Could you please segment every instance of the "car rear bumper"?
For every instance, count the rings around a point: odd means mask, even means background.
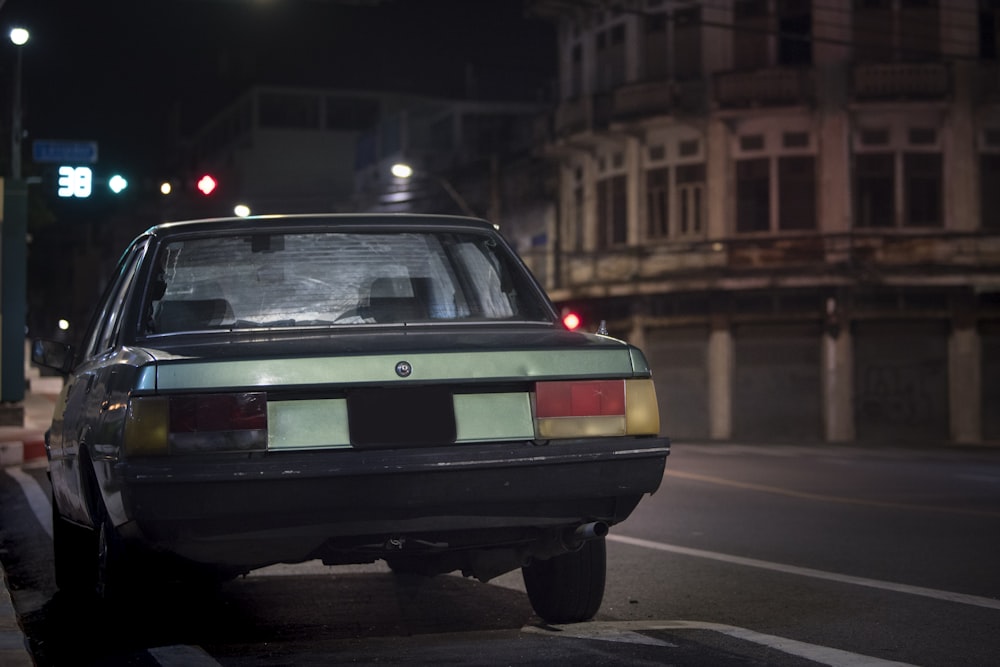
[[[644,494],[654,492],[660,485],[670,442],[662,438],[623,438],[558,442],[542,446],[525,442],[395,450],[284,452],[246,459],[152,459],[118,464],[128,522],[121,529],[126,536],[197,562],[250,568],[276,562],[295,562],[323,556],[323,551],[356,549],[369,552],[379,544],[406,537],[457,549],[489,546],[492,541],[530,539],[536,534],[597,520],[611,525],[626,519]]]

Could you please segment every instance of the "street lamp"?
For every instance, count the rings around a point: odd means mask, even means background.
[[[428,176],[438,183],[461,210],[466,215],[470,217],[477,217],[467,202],[448,180],[435,174],[424,172],[419,172],[419,175],[424,175]],[[405,163],[396,163],[391,166],[390,171],[393,176],[402,180],[408,180],[413,177],[416,173],[412,167]]]
[[[16,60],[13,87],[12,107],[11,146],[12,150],[11,163],[11,179],[18,182],[21,178],[21,144],[23,135],[22,122],[21,83],[22,73],[22,48],[28,41],[30,37],[29,31],[22,27],[14,27],[9,34],[10,41],[16,46]]]

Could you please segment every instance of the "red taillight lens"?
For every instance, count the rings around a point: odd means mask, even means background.
[[[625,380],[601,380],[599,381],[565,381],[537,383],[536,388],[536,416],[540,418],[562,417],[609,416],[620,416],[625,414]]]
[[[267,429],[267,413],[266,394],[257,393],[199,395],[170,397],[170,433],[185,433]]]

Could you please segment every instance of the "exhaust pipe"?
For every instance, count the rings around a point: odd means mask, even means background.
[[[579,525],[575,529],[569,530],[564,534],[564,544],[568,550],[573,550],[579,549],[583,542],[604,537],[609,534],[609,528],[606,523],[598,521],[599,522],[591,522]]]

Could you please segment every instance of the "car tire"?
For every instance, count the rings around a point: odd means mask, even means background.
[[[604,538],[585,541],[580,549],[545,560],[536,560],[522,567],[522,575],[531,604],[536,614],[548,623],[571,623],[589,620],[597,613],[603,599],[606,577],[606,548]]]
[[[98,529],[97,546],[97,560],[95,590],[98,600],[109,605],[113,605],[123,601],[130,590],[132,563],[125,544],[112,523],[106,511],[103,511]]]
[[[53,497],[52,503],[53,557],[56,585],[61,591],[71,594],[91,593],[95,588],[97,567],[95,558],[97,553],[96,537],[93,531],[73,524],[60,516]]]

